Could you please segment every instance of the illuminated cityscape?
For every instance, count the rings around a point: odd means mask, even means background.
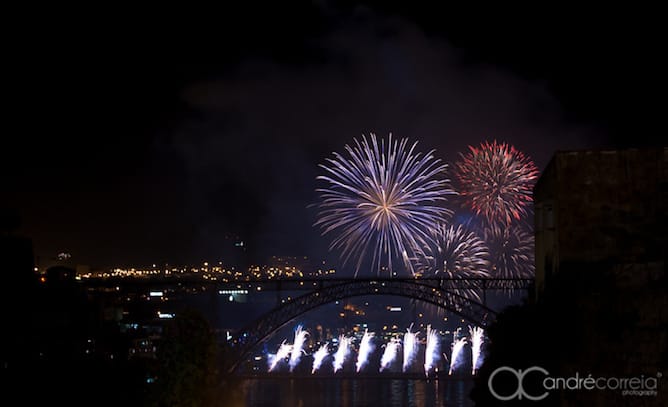
[[[552,7],[536,13],[507,4],[440,6],[417,2],[231,2],[188,22],[184,6],[176,19],[114,7],[101,10],[33,7],[28,13],[8,13],[11,34],[6,48],[8,119],[13,125],[4,138],[0,208],[0,310],[4,311],[0,339],[0,379],[9,405],[180,407],[352,406],[461,407],[508,405],[667,406],[668,402],[668,267],[668,156],[662,110],[655,97],[663,78],[658,12],[648,6]]]

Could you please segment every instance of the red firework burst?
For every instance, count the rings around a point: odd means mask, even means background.
[[[539,173],[537,167],[529,158],[509,144],[492,142],[484,142],[478,147],[469,146],[470,151],[466,154],[461,154],[461,160],[455,164],[455,177],[458,183],[459,193],[465,205],[478,215],[482,215],[490,222],[503,222],[508,225],[513,219],[518,220],[525,216],[528,207],[532,201],[532,190]]]

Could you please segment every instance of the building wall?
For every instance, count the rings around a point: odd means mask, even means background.
[[[637,149],[601,151],[584,151],[558,152],[548,165],[535,187],[536,273],[538,296],[542,292],[549,277],[570,264],[626,264],[645,263],[665,259],[668,206],[668,148],[643,150]]]
[[[668,245],[668,148],[649,150],[591,151],[559,152],[553,158],[539,180],[534,190],[535,208],[537,301],[561,310],[571,306],[567,319],[577,348],[560,362],[561,373],[568,375],[579,372],[601,376],[616,377],[652,376],[664,371],[668,361],[668,279],[666,275],[666,249]],[[563,392],[558,405],[616,406],[621,405],[667,405],[668,396],[663,379],[657,397],[624,397],[614,392]]]

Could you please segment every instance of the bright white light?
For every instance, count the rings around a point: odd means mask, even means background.
[[[472,374],[475,374],[483,360],[481,353],[481,347],[484,341],[484,332],[482,328],[478,327],[473,327],[469,326],[469,332],[471,337],[472,357]]]
[[[285,340],[284,340],[280,347],[275,355],[269,355],[269,358],[268,358],[270,366],[269,367],[269,371],[274,370],[280,361],[283,360],[289,356],[292,350],[292,344],[287,344]]]
[[[349,346],[352,339],[345,336],[341,334],[338,340],[339,345],[334,357],[333,365],[335,373],[343,368],[343,365],[350,351]]]
[[[302,329],[300,324],[296,329],[295,334],[295,338],[289,362],[290,370],[291,372],[296,367],[300,360],[302,353],[305,353],[303,346],[307,336],[308,336],[308,332]]]
[[[319,369],[325,357],[327,357],[329,353],[328,350],[328,345],[325,343],[318,349],[314,355],[314,358],[312,370],[312,374]]]
[[[401,341],[397,338],[393,338],[385,345],[385,349],[381,358],[381,363],[379,371],[382,371],[390,367],[393,361],[396,360],[399,351],[401,347]]]
[[[163,296],[163,292],[161,291],[150,291],[149,295],[152,297],[161,297]]]
[[[417,336],[419,332],[412,333],[411,330],[413,324],[406,330],[408,331],[404,334],[403,347],[403,371],[405,372],[409,369],[415,358],[417,351]]]
[[[449,375],[451,375],[461,362],[460,361],[460,355],[463,348],[466,343],[466,337],[458,339],[455,338],[452,345],[452,351],[450,360],[450,364]],[[456,331],[454,334],[456,335]]]
[[[427,325],[427,336],[426,340],[425,361],[424,367],[425,375],[428,375],[430,370],[434,367],[435,363],[439,361],[440,355],[440,344],[438,335],[438,331],[431,328],[431,325]]]
[[[373,331],[370,333],[366,329],[361,341],[357,360],[356,369],[358,373],[368,362],[368,356],[372,353],[374,349],[374,345],[371,341],[374,335]]]

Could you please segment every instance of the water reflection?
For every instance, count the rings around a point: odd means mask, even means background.
[[[361,378],[357,379],[309,378],[270,378],[266,379],[248,379],[240,382],[236,391],[237,395],[235,404],[249,407],[282,406],[288,407],[301,406],[322,406],[343,407],[384,406],[399,407],[412,406],[417,407],[440,406],[473,406],[473,402],[467,397],[474,383],[469,380],[433,380]],[[220,407],[231,405],[227,402]]]

